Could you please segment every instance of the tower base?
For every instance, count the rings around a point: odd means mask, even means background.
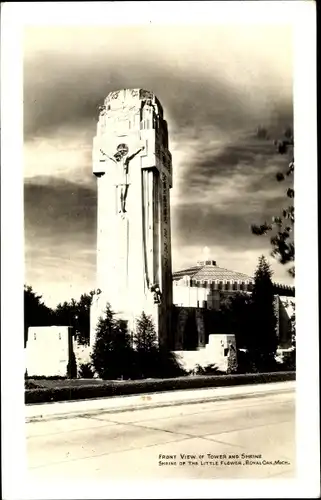
[[[169,307],[164,310],[165,305],[160,304],[155,304],[151,301],[146,301],[141,307],[137,307],[136,311],[130,310],[130,307],[114,310],[112,304],[110,305],[114,315],[114,319],[119,320],[127,321],[128,334],[132,335],[135,333],[137,322],[143,312],[152,319],[154,326],[156,335],[159,345],[166,347],[170,338],[171,324],[171,319]],[[99,294],[94,294],[92,298],[92,302],[90,310],[90,346],[93,347],[96,341],[97,329],[100,318],[103,318],[105,314],[107,305],[109,302],[105,294],[102,292]]]

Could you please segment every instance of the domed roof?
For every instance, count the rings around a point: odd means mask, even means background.
[[[197,262],[197,265],[180,271],[173,273],[173,280],[176,281],[180,280],[186,276],[190,277],[190,279],[197,281],[214,281],[212,282],[221,281],[246,281],[250,283],[254,282],[253,278],[243,273],[238,272],[223,268],[217,266],[215,261],[211,260]]]

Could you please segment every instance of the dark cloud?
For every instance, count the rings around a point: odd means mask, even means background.
[[[238,172],[244,173],[249,176],[261,168],[261,170],[266,169],[266,159],[272,159],[277,157],[273,150],[273,146],[265,143],[255,144],[249,144],[245,142],[241,143],[230,144],[224,147],[218,152],[208,150],[204,152],[200,149],[198,157],[194,159],[192,167],[190,169],[188,181],[192,183],[202,182],[202,178],[207,179],[213,176],[225,177],[229,177]]]
[[[98,107],[109,92],[116,89],[138,87],[153,90],[162,103],[169,127],[170,143],[173,147],[173,164],[176,194],[172,209],[173,250],[181,255],[189,245],[221,247],[227,254],[265,248],[268,255],[270,249],[268,241],[251,235],[250,225],[267,219],[287,203],[283,185],[275,180],[276,172],[286,167],[286,159],[277,154],[273,143],[293,121],[291,74],[281,66],[290,59],[289,34],[285,27],[251,28],[251,37],[249,28],[229,30],[225,27],[179,28],[100,28],[96,30],[69,28],[50,30],[29,30],[25,42],[24,73],[24,127],[26,146],[29,152],[26,168],[36,172],[25,184],[25,222],[26,260],[30,279],[36,275],[39,282],[44,269],[44,282],[59,274],[62,281],[70,279],[70,268],[78,281],[84,267],[88,276],[93,276],[96,239],[96,215],[97,205],[95,181],[91,173],[91,149],[98,113]],[[46,143],[50,143],[49,155],[60,148],[63,156],[57,155],[58,166],[46,156]],[[42,145],[43,170],[50,163],[47,174],[41,177],[38,144]],[[280,45],[279,40],[287,41]]]
[[[48,46],[40,44],[46,35],[43,30],[29,31],[26,38],[24,72],[24,106],[25,132],[27,137],[57,128],[61,124],[85,125],[90,135],[94,129],[96,118],[95,110],[109,92],[118,88],[144,87],[154,91],[170,114],[173,134],[184,134],[186,128],[196,132],[208,125],[217,125],[222,131],[251,126],[256,127],[263,121],[265,126],[277,121],[286,114],[291,114],[292,99],[291,90],[286,101],[275,93],[273,83],[266,80],[268,64],[259,66],[256,61],[246,57],[244,66],[240,65],[240,74],[262,85],[250,92],[247,85],[239,84],[230,71],[223,72],[218,51],[206,55],[210,58],[202,63],[204,47],[214,44],[224,30],[220,28],[190,28],[188,33],[183,27],[165,30],[158,27],[151,29],[141,27],[126,29],[101,29],[95,34],[89,29],[82,30],[69,28],[52,30],[52,36],[57,38]],[[39,43],[37,50],[29,48],[28,40],[35,36]],[[226,68],[230,63],[231,54],[222,45],[220,52],[227,55]],[[162,37],[172,38],[174,32],[176,37],[171,48]],[[270,103],[265,103],[268,94]]]
[[[200,248],[214,242],[218,245],[225,245],[229,242],[234,241],[239,245],[241,240],[247,240],[246,236],[248,229],[248,223],[243,216],[227,214],[220,212],[218,214],[214,207],[211,209],[206,208],[202,205],[193,205],[193,211],[187,206],[180,206],[175,209],[175,214],[173,214],[173,225],[175,228],[175,236],[181,244],[193,240],[200,246]]]
[[[286,199],[284,195],[276,196],[271,200],[263,200],[262,203],[254,207],[246,202],[246,196],[245,194],[242,207],[232,203],[229,206],[222,208],[216,206],[214,201],[211,207],[200,203],[193,203],[193,207],[186,205],[177,206],[172,212],[172,227],[174,234],[173,238],[178,246],[189,244],[192,240],[201,248],[205,246],[230,246],[239,250],[246,249],[269,248],[265,240],[256,236],[251,234],[250,228],[252,224],[258,224],[262,223],[266,220],[270,221],[272,216],[277,215],[286,203]]]
[[[25,133],[27,137],[52,131],[63,124],[72,124],[76,127],[88,127],[88,136],[93,135],[98,113],[98,107],[109,92],[117,88],[140,87],[151,89],[156,93],[166,109],[170,110],[172,127],[179,136],[181,132],[180,128],[195,128],[197,123],[202,123],[202,125],[219,123],[219,127],[224,130],[232,127],[241,127],[247,122],[249,117],[244,116],[244,103],[236,90],[230,89],[228,83],[224,84],[218,80],[204,81],[200,82],[193,80],[193,72],[182,74],[172,74],[171,69],[154,66],[152,71],[148,62],[138,62],[131,68],[118,63],[92,67],[86,63],[86,72],[83,66],[85,62],[69,67],[68,63],[60,60],[48,60],[44,57],[34,65],[28,65],[25,69],[25,85],[24,89],[25,109]],[[56,75],[52,82],[47,77],[49,71]],[[34,83],[34,74],[37,70],[39,81]]]
[[[249,211],[257,213],[259,208],[253,208],[253,202],[257,207],[259,203],[264,213],[266,197],[273,197],[284,196],[284,184],[276,182],[276,172],[287,170],[288,158],[277,153],[272,141],[251,139],[244,137],[239,140],[225,146],[211,149],[210,147],[203,149],[200,144],[185,169],[185,174],[180,181],[180,191],[187,199],[192,198],[195,202],[195,197],[212,191],[213,195],[212,202],[208,196],[209,203],[219,212],[221,211],[220,204],[220,199],[225,197],[221,195],[222,189],[232,203],[229,208],[224,202],[224,210],[230,210],[238,213],[239,207],[247,203]],[[236,196],[234,200],[232,190]],[[243,198],[239,199],[241,193]]]
[[[87,242],[91,245],[95,242],[96,234],[96,219],[97,203],[96,190],[64,180],[59,179],[52,177],[38,178],[30,179],[25,182],[24,190],[25,226],[25,233],[27,241],[36,241],[42,238],[50,238],[52,244],[58,246],[68,238],[71,242]]]
[[[25,107],[24,117],[26,138],[46,132],[51,132],[60,126],[71,124],[78,128],[87,128],[90,139],[94,134],[99,106],[110,91],[119,88],[141,87],[150,89],[158,96],[164,107],[170,114],[170,130],[174,138],[184,137],[188,131],[189,137],[201,139],[198,134],[208,126],[216,127],[222,131],[238,130],[245,127],[254,129],[262,119],[275,128],[281,122],[292,123],[291,108],[277,111],[272,113],[271,108],[263,109],[258,105],[249,106],[247,95],[229,82],[223,82],[218,78],[199,80],[194,79],[193,73],[173,73],[166,67],[154,67],[152,72],[148,64],[137,63],[133,68],[123,68],[118,64],[100,67],[88,68],[84,75],[83,68],[78,66],[71,69],[58,61],[50,63],[44,59],[40,66],[26,68],[24,93]],[[53,71],[62,77],[51,83],[46,77],[49,71]],[[43,78],[38,84],[33,81],[34,71],[43,72]]]
[[[89,292],[95,285],[96,212],[96,194],[95,190],[70,182],[55,178],[39,177],[26,181],[24,191],[25,223],[25,282],[32,284],[38,292],[44,293],[44,298],[52,306],[71,297],[76,297],[85,291]]]

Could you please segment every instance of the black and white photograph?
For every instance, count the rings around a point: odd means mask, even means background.
[[[307,443],[303,461],[301,425],[311,431],[318,414],[315,396],[317,367],[316,284],[313,280],[317,240],[312,220],[316,213],[316,154],[313,98],[316,82],[305,93],[305,104],[299,104],[300,76],[307,76],[304,67],[298,72],[298,57],[311,69],[315,49],[314,2],[130,2],[41,2],[21,11],[19,38],[19,116],[10,129],[22,134],[16,148],[9,133],[2,135],[6,156],[1,172],[18,165],[11,184],[17,183],[21,228],[15,255],[6,256],[6,283],[12,279],[8,269],[22,265],[16,283],[11,302],[21,304],[6,321],[20,357],[10,356],[21,392],[19,411],[23,429],[15,436],[21,436],[26,498],[99,498],[97,491],[90,494],[84,484],[127,483],[129,492],[102,489],[101,498],[138,497],[130,482],[151,482],[151,497],[189,498],[231,495],[240,498],[304,495],[302,467],[311,472],[310,489],[318,497],[318,433]],[[5,96],[17,84],[5,76],[11,60],[6,44],[2,66]],[[303,392],[312,405],[305,425],[299,423],[306,406],[298,401]],[[301,27],[311,27],[306,37],[298,38],[295,15],[302,10]],[[161,493],[168,481],[185,484],[184,494],[179,488]],[[7,478],[8,499],[13,497],[13,471]],[[1,188],[14,205],[6,177]],[[7,98],[4,123],[13,121]],[[18,4],[12,3],[11,18],[18,12]],[[205,482],[209,485],[206,494],[197,487]],[[222,479],[226,488],[214,490]],[[308,251],[301,246],[311,237]]]

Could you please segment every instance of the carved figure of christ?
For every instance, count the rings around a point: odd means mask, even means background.
[[[128,156],[127,155],[122,157],[122,171],[123,181],[120,185],[120,205],[121,207],[120,212],[122,215],[126,213],[126,202],[128,193],[129,185],[128,181],[129,165],[130,161],[145,148],[143,147],[142,147],[134,153],[132,155]]]
[[[145,149],[143,145],[141,148],[131,155],[129,157],[126,152],[125,154],[122,152],[118,152],[112,157],[111,157],[105,153],[102,149],[100,150],[103,155],[107,157],[114,162],[117,166],[121,163],[121,170],[120,172],[121,178],[119,186],[120,186],[120,210],[119,212],[123,217],[126,212],[126,202],[128,193],[129,185],[128,180],[129,164],[132,159],[139,153]]]

